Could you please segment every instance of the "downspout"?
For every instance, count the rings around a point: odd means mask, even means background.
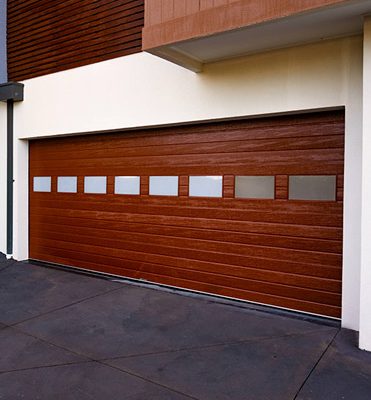
[[[6,212],[7,218],[6,236],[7,252],[7,258],[13,258],[13,220],[14,208],[13,204],[14,192],[14,102],[23,101],[24,85],[20,83],[9,82],[4,84],[0,84],[0,101],[7,103],[7,208]]]

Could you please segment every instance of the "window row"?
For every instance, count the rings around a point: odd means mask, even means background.
[[[336,175],[302,176],[289,176],[288,198],[294,200],[313,200],[336,201]],[[275,199],[275,176],[235,176],[235,198],[261,199]],[[219,198],[223,197],[223,176],[189,176],[189,197],[208,197]],[[178,196],[179,186],[179,176],[149,176],[149,194],[161,196]],[[121,195],[140,195],[140,176],[116,176],[114,184],[114,194]],[[91,194],[107,194],[107,176],[85,176],[84,181],[84,193]],[[57,193],[77,193],[77,177],[57,177]],[[33,192],[51,192],[51,177],[33,177]]]

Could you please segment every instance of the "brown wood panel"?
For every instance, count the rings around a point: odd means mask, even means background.
[[[214,0],[200,0],[200,11],[208,9],[213,7],[214,3]]]
[[[179,175],[179,196],[183,197],[187,197],[189,194],[189,177],[185,175],[181,175],[180,177]]]
[[[132,242],[138,244],[139,249],[143,243],[149,242],[147,249],[153,246],[158,250],[170,255],[177,255],[181,249],[182,257],[188,252],[190,258],[199,260],[221,262],[227,260],[229,264],[251,267],[258,265],[262,258],[267,259],[267,266],[273,260],[277,259],[295,265],[302,264],[306,265],[310,264],[328,267],[338,267],[341,258],[341,254],[312,252],[299,250],[283,249],[266,246],[249,246],[227,242],[210,240],[199,240],[184,238],[175,238],[159,235],[153,235],[129,232],[131,233],[120,232],[120,239],[115,239],[114,246],[119,248],[122,244],[123,248]],[[73,242],[72,238],[76,236],[74,230],[70,230],[66,233],[59,231],[48,231],[49,237]],[[80,228],[77,230],[82,237],[86,237],[87,243],[93,243],[95,238],[92,233],[102,234],[101,230],[94,228]],[[97,245],[106,241],[106,243],[113,243],[111,239],[98,239]],[[300,260],[293,263],[289,262],[293,260]],[[310,274],[310,268],[306,269]]]
[[[261,233],[248,233],[230,230],[205,229],[182,226],[171,226],[152,223],[145,223],[126,221],[120,221],[106,220],[101,218],[93,221],[85,218],[69,217],[66,216],[44,215],[41,210],[38,214],[33,211],[33,215],[37,221],[33,224],[37,229],[41,229],[44,225],[45,229],[55,230],[57,226],[65,231],[78,225],[79,229],[103,229],[111,235],[120,235],[124,232],[130,232],[154,235],[159,235],[165,237],[175,237],[208,240],[213,240],[217,242],[238,243],[250,245],[269,246],[273,247],[303,250],[330,253],[341,254],[342,246],[341,240],[334,240],[282,235],[272,235]],[[324,272],[326,270],[321,267],[316,273]],[[307,274],[312,273],[307,268]],[[107,228],[108,223],[110,228]]]
[[[38,55],[40,58],[47,53],[57,50],[62,43],[66,49],[74,47],[78,44],[80,39],[76,37],[76,26],[72,25],[71,27],[65,27],[64,37],[55,35],[51,37],[49,32],[45,31],[41,31],[37,40],[33,40],[30,45],[28,37],[22,35],[22,40],[15,41],[14,46],[14,52],[8,56],[10,61],[18,61],[21,59],[26,59],[31,51]],[[91,23],[91,27],[88,32],[84,26],[82,29],[85,33],[84,39],[89,41],[89,45],[95,38],[105,36],[111,38],[111,35],[119,33],[126,33],[122,36],[128,36],[129,30],[140,31],[140,22],[142,15],[143,7],[139,6],[133,9],[126,10],[113,16],[109,14],[109,18],[103,18]],[[45,48],[45,40],[48,39],[48,48]],[[106,29],[108,23],[111,27],[108,33]],[[122,28],[122,24],[125,24],[125,32]],[[64,43],[67,39],[69,43]]]
[[[275,197],[276,199],[287,200],[288,198],[288,175],[276,175],[275,178]]]
[[[11,80],[22,80],[42,75],[134,53],[141,51],[141,31],[144,24],[144,0],[124,0],[119,2],[112,0],[97,0],[93,2],[86,0],[70,0],[53,2],[42,0],[20,2],[13,0],[8,0],[8,33],[7,37],[8,47],[8,72]]]
[[[344,2],[344,0],[307,0],[303,1],[259,0],[176,0],[171,2],[167,0],[145,0],[145,7],[148,8],[146,22],[143,33],[143,49],[148,50],[184,41],[225,32],[275,20],[319,9]],[[187,6],[181,9],[170,17],[174,4],[182,2]],[[159,7],[163,12],[158,12]],[[164,9],[170,7],[169,11]]]
[[[212,219],[205,222],[205,218],[197,218],[143,214],[134,214],[130,213],[122,214],[113,213],[109,211],[99,212],[99,218],[111,222],[115,221],[148,223],[162,225],[197,228],[205,228],[226,231],[238,231],[248,233],[252,233],[272,235],[286,235],[295,237],[310,238],[319,238],[325,240],[341,240],[342,236],[342,229],[338,227],[312,226],[260,222],[220,220]],[[30,214],[35,216],[46,215],[52,217],[66,216],[72,218],[84,218],[91,221],[93,225],[96,218],[96,212],[90,210],[54,209],[50,209],[40,208],[39,212],[33,212]],[[149,195],[142,192],[144,196]]]
[[[35,176],[53,176],[53,193],[30,193],[30,257],[36,259],[171,285],[336,317],[340,317],[342,253],[342,203],[344,140],[344,119],[342,111],[286,117],[138,131],[32,141],[30,145],[30,180]],[[337,202],[287,200],[287,176],[302,174],[337,174]],[[240,175],[276,175],[276,200],[234,199],[234,177]],[[188,198],[189,175],[223,175],[223,198]],[[149,175],[179,175],[179,197],[149,196]],[[114,176],[141,175],[141,196],[114,195]],[[109,192],[105,195],[83,194],[82,182],[85,175],[107,175]],[[56,194],[55,182],[58,176],[78,176],[79,194]]]

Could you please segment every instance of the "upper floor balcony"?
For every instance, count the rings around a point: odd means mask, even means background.
[[[361,33],[363,28],[363,16],[371,12],[371,0],[221,0],[145,0],[145,23],[143,31],[143,50],[159,56],[180,65],[197,72],[201,71],[204,64],[230,58],[273,49],[340,36]]]

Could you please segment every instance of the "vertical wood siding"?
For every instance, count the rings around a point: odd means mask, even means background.
[[[155,49],[159,47],[197,38],[233,30],[261,23],[275,20],[344,2],[343,0],[307,0],[303,1],[263,0],[145,0],[145,25],[143,33],[143,50]]]
[[[342,198],[344,147],[344,113],[327,113],[292,117],[276,118],[77,137],[38,140],[30,142],[30,188],[34,176],[51,176],[55,186],[57,176],[78,176],[78,194],[30,192],[30,258],[192,289],[336,317],[340,317],[341,302],[342,250]],[[336,175],[338,182],[337,201],[288,201],[288,175],[307,175]],[[276,175],[276,198],[272,200],[234,199],[234,179],[236,175]],[[193,198],[189,196],[189,175],[224,175],[223,198]],[[148,182],[151,175],[179,175],[179,197],[148,196]],[[113,195],[113,176],[141,176],[141,196]],[[109,188],[106,195],[83,194],[83,176],[103,175],[108,177]]]
[[[58,0],[54,1],[44,0],[8,0],[8,71],[10,80],[22,80],[130,54],[141,51],[142,39],[141,31],[144,23],[144,0]]]

